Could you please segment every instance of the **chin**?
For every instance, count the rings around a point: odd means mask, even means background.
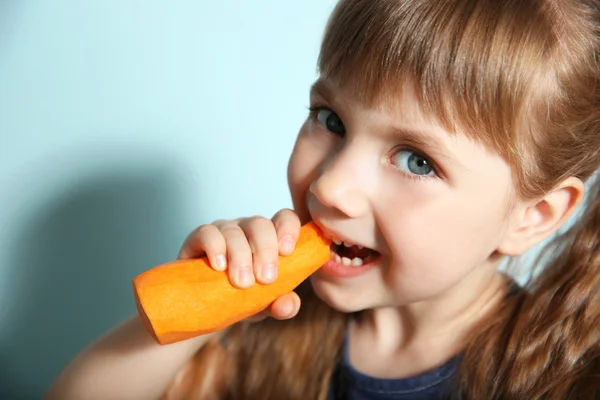
[[[347,313],[354,313],[372,307],[363,296],[357,296],[356,290],[341,288],[333,283],[322,280],[313,276],[310,280],[313,289],[315,293],[321,300],[334,309],[340,312]]]

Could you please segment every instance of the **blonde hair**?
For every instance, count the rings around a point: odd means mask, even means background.
[[[368,104],[393,101],[409,84],[415,89],[421,108],[451,131],[460,132],[496,151],[512,165],[519,196],[532,199],[549,191],[566,177],[573,176],[589,181],[600,165],[600,71],[598,67],[600,6],[595,0],[341,0],[332,14],[324,36],[319,61],[319,72]],[[487,399],[592,398],[600,371],[600,201],[597,183],[590,187],[589,203],[579,223],[559,236],[551,245],[554,257],[522,292],[508,299],[475,330],[464,352],[456,386],[464,398]],[[220,356],[230,367],[219,374],[220,389],[205,391],[198,399],[324,399],[338,358],[347,316],[328,307],[316,297],[307,283],[301,287],[303,306],[299,316],[287,322],[267,321],[256,325],[238,324],[225,334],[225,344],[213,342],[182,372],[194,388],[207,381],[200,371]],[[174,383],[167,398],[188,398],[190,391]]]

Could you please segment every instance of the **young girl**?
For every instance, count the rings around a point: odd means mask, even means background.
[[[600,388],[600,205],[598,185],[593,179],[600,165],[600,6],[596,0],[341,0],[329,21],[319,59],[320,77],[311,89],[310,115],[301,129],[289,163],[288,180],[295,210],[282,210],[271,219],[254,217],[203,225],[191,234],[181,250],[180,258],[208,255],[215,269],[228,269],[232,282],[241,287],[277,280],[276,255],[290,253],[302,224],[313,219],[335,242],[331,260],[295,292],[277,299],[269,311],[270,318],[253,318],[221,332],[159,347],[143,329],[136,315],[83,351],[59,377],[47,395],[54,399],[351,399],[591,399]],[[497,269],[504,260],[521,255],[557,231],[556,240],[542,252],[529,283],[523,287]],[[576,210],[581,219],[573,224],[564,224]]]

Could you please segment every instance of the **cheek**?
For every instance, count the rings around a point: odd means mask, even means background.
[[[287,176],[288,184],[294,208],[300,216],[303,222],[307,222],[309,217],[306,203],[306,197],[311,183],[317,179],[320,173],[321,166],[327,154],[327,149],[317,144],[310,136],[305,125],[300,132],[297,139],[288,163]]]
[[[502,234],[502,202],[498,200],[466,204],[467,199],[448,196],[442,196],[431,202],[405,201],[397,208],[403,212],[387,213],[392,216],[386,223],[390,237],[391,265],[389,278],[395,286],[399,285],[419,296],[439,292],[459,281],[476,268],[484,263],[497,247]]]

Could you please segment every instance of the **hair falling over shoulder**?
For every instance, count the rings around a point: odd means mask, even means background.
[[[508,297],[473,333],[464,350],[457,383],[462,399],[591,399],[600,387],[600,177],[593,181],[600,167],[600,4],[599,0],[341,0],[332,14],[324,36],[319,61],[319,72],[365,102],[388,101],[408,83],[414,86],[423,110],[438,119],[450,131],[460,131],[503,156],[512,165],[520,197],[533,199],[541,196],[571,175],[587,182],[589,202],[580,209],[578,220],[554,239],[542,252],[539,261],[540,271],[516,295]],[[237,324],[218,342],[210,342],[182,371],[164,397],[168,399],[324,399],[338,357],[348,317],[326,306],[315,295],[307,283],[301,287],[302,308],[299,316],[289,321],[266,320],[256,324]]]
[[[465,399],[594,399],[600,389],[600,178],[595,183],[590,189],[588,208],[575,226],[557,237],[544,249],[539,261],[544,263],[542,272],[527,285],[526,289],[507,299],[481,326],[467,346],[462,362],[459,385]]]
[[[287,321],[266,320],[256,323],[240,323],[235,325],[220,338],[205,345],[179,374],[165,394],[163,400],[241,400],[278,399],[301,400],[308,399],[325,400],[327,391],[338,357],[346,326],[346,315],[332,309],[316,297],[309,283],[305,282],[296,290],[302,300],[301,310],[295,318]]]

